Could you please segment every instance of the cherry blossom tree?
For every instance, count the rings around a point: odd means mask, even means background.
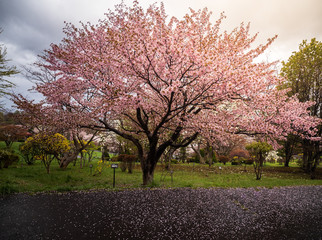
[[[52,73],[54,80],[37,84],[36,90],[44,95],[47,107],[68,109],[68,124],[80,124],[84,127],[112,132],[132,142],[136,146],[142,169],[144,185],[151,183],[156,165],[164,151],[170,147],[176,148],[188,146],[199,134],[211,142],[215,139],[224,141],[230,133],[244,133],[265,136],[274,143],[275,138],[285,137],[291,130],[290,126],[303,130],[303,134],[308,132],[314,137],[316,121],[306,113],[312,102],[300,103],[296,97],[290,97],[286,95],[287,90],[279,91],[274,87],[283,81],[272,69],[273,63],[255,63],[254,59],[264,52],[277,36],[269,39],[266,44],[252,47],[257,35],[251,36],[249,32],[249,25],[242,24],[231,32],[220,32],[220,25],[225,16],[221,15],[213,25],[210,20],[211,13],[206,9],[197,11],[191,10],[181,21],[174,17],[168,19],[163,4],[159,7],[154,4],[146,10],[139,6],[138,1],[134,1],[132,8],[122,4],[116,6],[114,11],[109,10],[103,19],[95,25],[88,23],[78,27],[68,23],[64,29],[66,36],[60,44],[52,44],[50,49],[45,51],[38,66]]]

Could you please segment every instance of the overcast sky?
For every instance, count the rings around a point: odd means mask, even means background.
[[[218,18],[221,12],[225,12],[226,18],[221,26],[222,30],[231,30],[236,27],[242,22],[251,23],[251,33],[259,32],[258,43],[264,43],[267,39],[277,34],[278,38],[265,53],[263,57],[266,61],[287,60],[293,51],[297,51],[300,43],[305,39],[309,40],[314,37],[322,42],[322,0],[317,0],[163,0],[168,16],[175,16],[180,19],[189,11],[189,7],[196,10],[206,7],[213,12],[213,22]],[[7,47],[7,57],[11,60],[10,64],[15,65],[19,70],[23,66],[33,63],[38,55],[48,48],[51,43],[59,43],[63,37],[62,29],[65,25],[64,21],[76,24],[80,21],[96,23],[100,18],[104,18],[104,13],[109,9],[114,9],[114,5],[120,3],[122,0],[0,0],[0,27],[4,30],[0,37],[0,43]],[[18,86],[13,91],[26,95],[30,98],[40,99],[33,93],[28,93],[26,90],[32,87],[31,83],[25,80],[22,74],[7,78]],[[158,1],[139,0],[144,9],[150,4]],[[13,104],[4,98],[2,101],[8,109]],[[131,4],[132,0],[124,0],[127,5]]]

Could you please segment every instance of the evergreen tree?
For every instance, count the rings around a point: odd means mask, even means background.
[[[9,60],[7,58],[6,60],[7,51],[6,47],[2,44],[0,44],[0,97],[8,94],[8,89],[13,87],[15,85],[14,84],[6,79],[5,78],[18,73],[15,66],[8,66],[7,64]],[[0,28],[0,33],[1,35],[2,31]]]

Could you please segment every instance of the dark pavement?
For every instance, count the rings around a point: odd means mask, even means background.
[[[263,188],[250,189],[153,189],[121,191],[117,192],[99,191],[44,194],[18,194],[0,197],[0,239],[10,239],[14,240],[23,239],[113,239],[275,239],[322,239],[322,186],[302,186],[267,189]]]

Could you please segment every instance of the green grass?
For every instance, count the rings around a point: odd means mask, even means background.
[[[173,185],[176,187],[190,187],[194,188],[201,187],[207,188],[212,187],[240,187],[244,188],[251,187],[277,187],[282,186],[305,185],[322,185],[322,180],[320,175],[320,179],[315,180],[311,180],[309,176],[304,173],[298,168],[288,168],[277,166],[265,166],[263,169],[263,175],[261,180],[255,180],[255,175],[252,166],[248,166],[245,171],[243,166],[230,166],[229,164],[226,166],[221,165],[222,170],[219,170],[219,165],[217,164],[210,168],[207,166],[196,165],[194,170],[192,166],[176,165],[172,166],[176,169],[173,174]],[[171,184],[170,177],[167,177],[166,186]],[[322,172],[320,168],[318,172]],[[161,186],[164,182],[160,182]]]
[[[199,188],[222,187],[239,187],[243,188],[252,187],[273,187],[303,185],[322,185],[322,167],[318,168],[317,179],[311,180],[309,176],[301,171],[296,164],[291,164],[291,167],[286,168],[278,164],[266,163],[263,169],[263,175],[261,180],[255,180],[255,175],[252,166],[237,166],[225,165],[217,163],[210,167],[206,165],[194,164],[173,164],[171,167],[173,171],[172,175],[163,169],[165,168],[160,163],[155,170],[154,181],[149,187],[172,188],[182,187]],[[101,152],[95,152],[93,161],[80,168],[79,161],[74,167],[72,162],[65,170],[60,169],[57,161],[53,161],[50,168],[50,174],[47,174],[45,168],[39,160],[33,165],[26,165],[21,158],[20,162],[11,166],[7,169],[0,169],[0,194],[8,194],[18,192],[45,192],[56,191],[60,192],[96,189],[113,189],[113,170],[109,167],[104,167],[101,174],[95,174],[96,167],[101,156]],[[120,168],[116,169],[116,189],[129,189],[142,187],[142,174],[139,163],[137,163],[132,174],[122,172]],[[18,154],[19,143],[14,143],[12,147]],[[5,147],[4,142],[0,142],[0,147]],[[89,167],[91,163],[93,165],[92,169]],[[223,168],[220,171],[219,167]]]
[[[199,188],[222,187],[239,187],[243,188],[252,187],[273,187],[303,185],[322,185],[321,168],[318,169],[319,172],[318,179],[312,180],[297,167],[287,168],[271,164],[264,167],[263,172],[262,180],[255,180],[255,176],[252,166],[248,166],[245,171],[244,167],[240,166],[236,166],[216,164],[210,168],[205,165],[194,164],[189,164],[176,164],[172,165],[173,175],[165,171],[163,166],[158,165],[154,176],[154,183],[149,187],[172,188],[182,187]],[[92,173],[88,163],[81,169],[78,162],[76,166],[70,164],[66,170],[59,169],[57,162],[53,162],[50,169],[50,174],[47,174],[44,166],[38,160],[34,165],[28,166],[29,165],[19,163],[8,168],[0,170],[0,194],[6,194],[18,192],[45,192],[56,191],[60,192],[81,190],[98,189],[113,189],[113,170],[109,167],[104,167],[101,174],[94,175],[98,160],[97,158],[89,164],[93,164]],[[142,175],[139,164],[136,164],[133,175],[116,168],[116,189],[120,190],[125,189],[140,188],[142,183]],[[221,170],[218,169],[221,165]]]

